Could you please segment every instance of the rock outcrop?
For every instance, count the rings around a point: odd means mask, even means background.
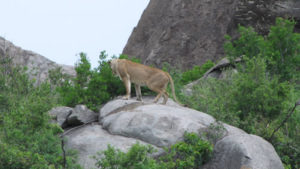
[[[225,137],[221,140],[216,143],[214,149],[214,156],[212,160],[202,168],[207,169],[242,169],[246,168],[253,169],[268,169],[283,168],[282,164],[278,155],[274,153],[274,149],[272,145],[260,137],[254,135],[244,134],[240,134],[236,135],[232,135]]]
[[[138,142],[145,145],[148,143],[132,138],[128,138],[123,136],[113,135],[101,128],[103,127],[97,123],[93,123],[88,125],[87,125],[77,129],[71,132],[66,135],[66,149],[78,150],[78,163],[85,169],[97,168],[95,166],[96,160],[91,157],[93,156],[97,156],[97,152],[106,150],[108,145],[110,145],[123,151],[127,151],[132,145]]]
[[[48,78],[48,71],[60,67],[62,68],[62,73],[64,73],[71,76],[75,76],[76,73],[74,67],[72,66],[58,64],[48,59],[43,56],[38,54],[31,51],[25,50],[21,48],[16,46],[12,43],[1,37],[0,38],[0,56],[3,57],[7,57],[11,58],[13,63],[20,66],[29,68],[28,69],[29,77],[31,79],[35,79],[37,85],[44,81]]]
[[[202,168],[209,169],[222,169],[226,168],[235,169],[239,169],[245,167],[256,169],[284,169],[281,161],[274,149],[272,145],[260,137],[248,134],[238,128],[216,121],[212,116],[179,105],[170,99],[166,105],[152,104],[153,98],[145,97],[143,102],[139,102],[133,99],[129,100],[124,100],[116,99],[109,102],[102,107],[99,113],[99,122],[87,123],[81,126],[66,130],[64,134],[67,139],[65,145],[67,149],[74,149],[78,151],[79,159],[79,163],[85,168],[90,168],[95,167],[95,160],[91,158],[97,152],[105,150],[109,144],[126,152],[130,146],[137,142],[153,145],[158,151],[157,155],[163,152],[160,148],[165,146],[169,146],[181,140],[185,131],[190,132],[195,132],[202,136],[206,135],[206,139],[210,140],[215,144],[213,158]],[[71,110],[64,108],[67,111]]]
[[[224,0],[220,1],[214,0],[151,0],[143,14],[138,24],[134,29],[122,53],[140,58],[144,64],[153,65],[157,67],[161,67],[163,62],[169,63],[174,66],[183,70],[192,68],[195,65],[200,65],[206,62],[207,60],[211,60],[215,62],[224,57],[223,45],[225,41],[224,35],[228,34],[234,37],[237,37],[237,25],[240,24],[244,26],[252,26],[261,34],[267,34],[269,29],[275,22],[275,18],[279,16],[293,18],[297,21],[300,21],[300,1],[290,0],[285,1],[279,0]],[[296,31],[300,32],[300,22],[296,26]]]
[[[74,108],[66,107],[65,106],[57,107],[54,108],[49,111],[49,113],[52,118],[52,122],[56,123],[57,124],[63,128],[68,128],[76,126],[93,122],[98,121],[98,114],[97,114],[90,110],[84,105],[78,105]]]

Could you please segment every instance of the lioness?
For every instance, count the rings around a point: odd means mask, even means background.
[[[125,86],[126,90],[126,95],[122,98],[124,99],[128,99],[130,98],[131,88],[131,82],[135,84],[135,88],[137,97],[137,100],[142,101],[142,96],[140,86],[142,86],[146,85],[148,88],[157,93],[157,95],[155,99],[154,98],[154,103],[158,103],[157,102],[163,94],[164,101],[163,99],[163,104],[167,104],[166,103],[168,99],[168,95],[166,91],[166,87],[170,81],[173,96],[175,101],[178,103],[175,93],[174,84],[170,74],[159,69],[150,67],[142,64],[137,63],[124,59],[114,59],[109,62],[109,63],[112,70],[113,74],[119,76],[119,77],[123,82]]]

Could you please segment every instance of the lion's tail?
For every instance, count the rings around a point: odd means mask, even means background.
[[[170,81],[172,93],[174,99],[177,103],[181,105],[181,103],[177,100],[176,96],[175,91],[174,83],[172,78],[169,74],[169,73],[166,72],[167,75]]]

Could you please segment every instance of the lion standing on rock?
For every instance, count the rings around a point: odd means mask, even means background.
[[[109,63],[112,70],[113,74],[118,76],[123,82],[125,86],[126,90],[126,95],[122,98],[124,99],[128,99],[130,98],[131,88],[131,83],[134,83],[137,97],[137,100],[142,101],[142,96],[140,86],[146,86],[153,91],[157,93],[157,95],[153,103],[157,103],[157,102],[163,94],[164,101],[163,99],[163,104],[167,104],[166,103],[168,99],[168,95],[166,91],[166,87],[170,81],[173,96],[175,101],[179,103],[176,98],[175,92],[174,85],[172,78],[168,73],[156,68],[154,68],[141,64],[137,63],[124,59],[114,59],[109,62]]]

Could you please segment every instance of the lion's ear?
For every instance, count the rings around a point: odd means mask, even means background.
[[[110,61],[109,59],[108,64],[111,65],[111,60]]]

